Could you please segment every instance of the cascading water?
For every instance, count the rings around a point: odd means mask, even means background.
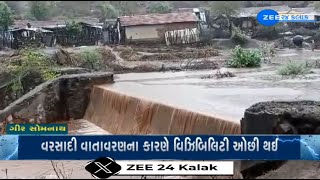
[[[134,97],[123,93],[120,93],[106,86],[95,86],[92,91],[90,100],[84,119],[88,120],[112,134],[240,134],[240,126],[238,123],[219,118],[174,107],[138,97]]]

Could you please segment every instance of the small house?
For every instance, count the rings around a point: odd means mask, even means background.
[[[51,47],[53,44],[53,32],[51,31],[39,28],[19,28],[17,29],[13,29],[9,30],[10,34],[11,34],[10,43],[10,47],[14,49],[17,49],[25,47],[39,47],[44,46]]]
[[[191,12],[180,12],[176,13],[158,14],[153,14],[130,16],[124,16],[120,17],[121,27],[125,28],[124,29],[125,38],[126,42],[144,41],[161,42],[165,42],[165,36],[166,32],[171,31],[189,29],[193,29],[198,28],[198,24],[199,20],[195,14]]]

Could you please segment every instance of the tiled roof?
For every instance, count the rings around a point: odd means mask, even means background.
[[[198,21],[198,17],[194,14],[192,13],[185,12],[181,13],[177,13],[159,14],[137,15],[135,16],[124,16],[120,17],[120,20],[122,24],[122,26],[127,26],[146,25],[165,24],[173,23],[186,22],[196,22]]]

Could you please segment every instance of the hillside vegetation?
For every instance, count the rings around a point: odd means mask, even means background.
[[[210,7],[210,1],[1,1],[6,3],[14,13],[15,19],[45,20],[64,18],[70,18],[88,16],[106,19],[119,15],[131,15],[135,14],[158,13],[166,13],[178,8]],[[243,1],[242,5],[245,7],[258,6],[283,5],[288,5],[292,7],[305,7],[309,5],[309,1],[290,2],[284,1]]]

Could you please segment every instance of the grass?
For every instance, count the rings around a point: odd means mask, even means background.
[[[7,68],[8,72],[14,76],[14,77],[9,84],[8,88],[10,88],[14,93],[19,94],[23,92],[24,91],[22,83],[22,79],[32,72],[33,71],[38,72],[40,73],[43,80],[50,80],[56,78],[61,75],[55,70],[56,65],[50,61],[50,59],[41,53],[31,49],[22,50],[21,57],[15,61],[10,62],[10,63]]]
[[[301,75],[306,74],[310,72],[310,68],[307,68],[305,64],[301,63],[297,63],[290,61],[288,63],[283,66],[279,68],[278,73],[280,75],[286,76]]]

